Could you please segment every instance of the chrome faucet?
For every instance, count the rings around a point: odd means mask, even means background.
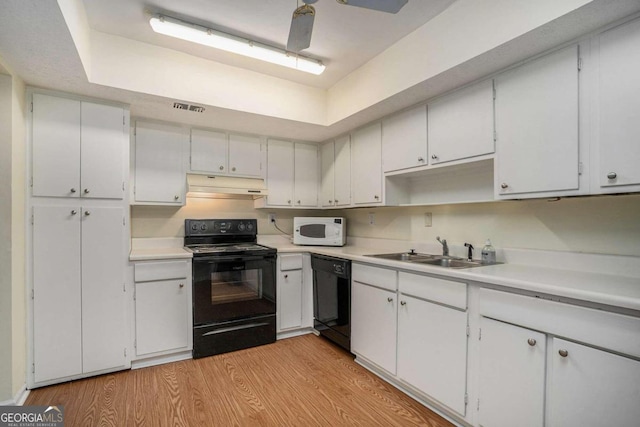
[[[449,250],[446,239],[442,239],[438,236],[436,237],[437,241],[438,241],[442,244],[443,248],[443,256],[449,256]]]

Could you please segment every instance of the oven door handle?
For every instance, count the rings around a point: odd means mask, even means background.
[[[219,256],[197,257],[193,257],[193,262],[234,262],[257,261],[264,260],[275,259],[275,255],[257,256],[241,256],[236,255],[232,256]]]
[[[263,322],[261,323],[252,323],[244,325],[233,326],[231,327],[223,328],[208,332],[202,335],[203,337],[213,335],[235,331],[240,330],[247,329],[264,326],[268,326],[270,323]]]

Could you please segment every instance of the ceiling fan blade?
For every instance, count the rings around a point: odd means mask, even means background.
[[[409,0],[337,0],[338,3],[370,9],[394,14],[398,12]]]
[[[295,52],[298,52],[307,48],[310,46],[312,32],[315,15],[315,7],[305,4],[296,9],[293,14],[287,46],[287,50]]]

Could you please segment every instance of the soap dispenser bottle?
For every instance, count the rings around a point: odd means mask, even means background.
[[[491,264],[496,263],[496,254],[495,249],[492,245],[490,240],[488,238],[485,243],[485,245],[482,249],[481,255],[482,263],[487,264]]]

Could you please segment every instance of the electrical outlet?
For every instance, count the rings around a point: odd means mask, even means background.
[[[425,227],[432,227],[432,213],[430,212],[426,212],[425,215]]]
[[[269,223],[275,223],[276,221],[276,214],[274,213],[269,213],[268,215],[268,219]]]
[[[375,214],[373,213],[369,213],[368,215],[369,225],[374,225],[375,223]]]

